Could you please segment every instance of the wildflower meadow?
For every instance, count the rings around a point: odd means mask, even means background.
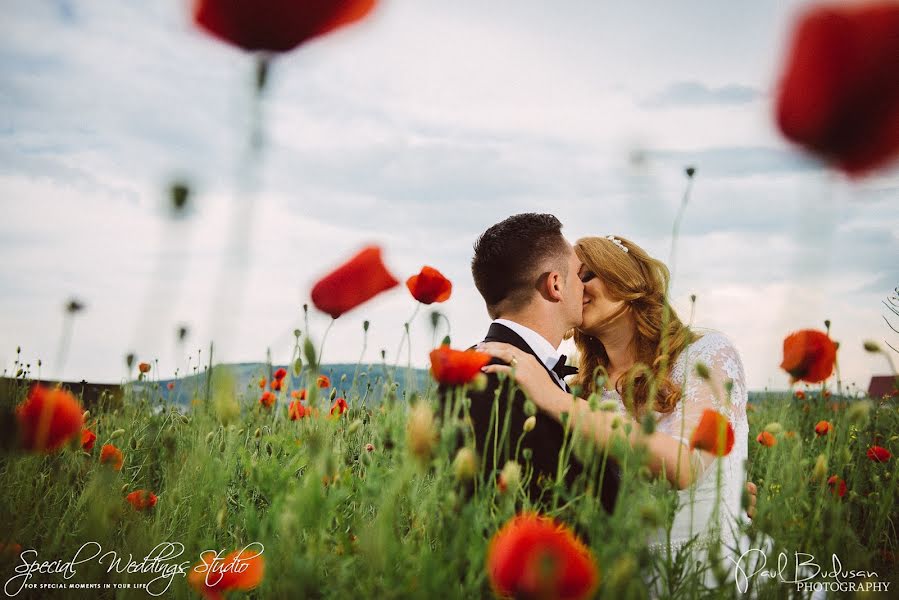
[[[492,357],[453,333],[454,322],[440,310],[470,283],[450,279],[437,263],[403,274],[384,263],[385,244],[359,242],[355,251],[335,260],[328,248],[303,259],[329,268],[306,289],[300,326],[281,332],[291,348],[290,360],[273,361],[266,347],[251,366],[219,363],[214,340],[205,345],[188,372],[162,373],[159,361],[124,350],[127,375],[105,386],[48,379],[28,356],[29,339],[0,341],[18,350],[0,377],[0,581],[5,596],[23,598],[400,598],[640,599],[896,597],[899,581],[899,376],[892,344],[833,332],[831,321],[765,333],[780,353],[766,358],[767,369],[789,378],[789,390],[751,390],[746,408],[749,430],[741,505],[729,531],[671,544],[674,517],[684,501],[667,478],[653,475],[649,448],[625,442],[633,431],[651,436],[657,423],[651,411],[634,418],[616,414],[616,403],[572,386],[571,400],[584,397],[592,413],[609,413],[614,433],[602,448],[578,429],[574,411],[562,413],[563,449],[551,457],[536,457],[541,448],[528,443],[548,416],[528,400],[522,426],[511,427],[512,401],[501,404],[499,394],[515,395],[515,360],[501,379],[485,441],[490,461],[474,439],[470,393],[486,389]],[[815,161],[853,180],[871,177],[899,157],[899,86],[895,77],[899,44],[899,3],[882,1],[811,5],[797,16],[774,99],[774,119],[783,137]],[[236,169],[237,229],[253,214],[253,196],[266,158],[264,100],[282,56],[318,38],[349,30],[382,8],[376,0],[310,2],[194,0],[183,21],[207,41],[253,57],[254,77],[246,131],[236,126],[247,148]],[[358,362],[337,365],[322,359],[333,346],[328,333],[349,327],[344,316],[389,291],[404,298],[402,327],[392,322],[399,347],[395,360],[365,356],[371,323],[366,320],[359,334]],[[734,424],[717,411],[707,409],[683,440],[684,449],[714,461],[704,476],[721,480],[720,460],[736,446]],[[237,266],[233,280],[215,289],[225,324],[245,287],[242,237],[227,237],[225,263]],[[849,349],[863,349],[873,371],[886,372],[876,393],[843,384],[839,358]],[[196,200],[194,188],[179,179],[167,187],[167,208],[180,220]],[[65,305],[58,364],[79,333],[71,325],[85,306],[74,298]],[[702,164],[682,168],[688,185],[670,236],[672,262],[684,211]],[[600,491],[613,463],[619,480],[614,506],[605,506]],[[430,326],[431,347],[413,347],[411,327]],[[711,386],[709,368],[701,362],[685,377]],[[558,465],[551,474],[534,472],[535,457]],[[650,376],[643,384],[651,399],[661,383]],[[601,369],[592,374],[601,391],[610,375]],[[632,407],[633,385],[623,388],[623,402]],[[633,257],[620,239],[610,237],[626,258]],[[310,321],[310,313],[327,319],[325,329]],[[565,477],[578,462],[574,484]],[[275,280],[266,293],[281,293]],[[188,329],[180,328],[180,352]]]

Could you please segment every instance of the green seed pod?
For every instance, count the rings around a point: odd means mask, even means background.
[[[524,408],[524,413],[528,416],[532,416],[536,415],[537,411],[537,406],[529,399],[525,401]]]
[[[215,431],[211,431],[207,434],[206,439],[206,443],[207,445],[211,444],[215,435]]]
[[[533,454],[533,452],[531,448],[524,448],[522,451],[522,458],[527,462],[531,461]]]
[[[303,366],[303,362],[301,358],[298,357],[294,362],[293,368],[295,375],[299,376],[302,371]]]
[[[262,434],[261,428],[257,428],[254,433],[254,437],[256,438],[260,438]]]
[[[647,412],[642,421],[642,430],[645,435],[651,435],[655,432],[656,422],[651,412]]]

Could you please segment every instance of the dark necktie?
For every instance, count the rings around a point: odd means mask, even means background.
[[[566,365],[567,356],[563,354],[560,357],[558,361],[552,370],[564,383],[564,377],[578,373],[578,368]]]

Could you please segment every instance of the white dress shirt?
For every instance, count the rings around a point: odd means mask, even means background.
[[[500,318],[492,322],[505,326],[513,331],[521,337],[528,345],[550,372],[554,380],[561,387],[566,390],[565,383],[552,371],[562,354],[553,345],[541,335],[529,328],[518,323],[505,319]]]

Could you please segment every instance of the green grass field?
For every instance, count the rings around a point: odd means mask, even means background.
[[[287,379],[310,392],[304,405],[318,408],[318,415],[290,421],[286,407],[293,389],[280,389],[281,402],[268,409],[259,404],[259,387],[233,396],[227,376],[212,372],[210,393],[194,399],[190,410],[165,402],[154,385],[126,389],[123,403],[102,400],[91,407],[86,424],[98,437],[90,453],[80,448],[80,438],[54,454],[30,454],[8,449],[0,457],[1,574],[9,595],[25,582],[13,569],[22,563],[12,545],[38,550],[29,560],[70,560],[86,542],[96,542],[104,550],[139,561],[161,542],[183,543],[183,553],[167,562],[193,565],[207,548],[227,553],[256,541],[264,546],[264,577],[256,590],[231,594],[256,598],[475,598],[492,595],[485,564],[489,538],[518,510],[529,507],[523,494],[500,493],[494,484],[473,485],[458,481],[452,444],[459,423],[435,418],[432,447],[426,420],[408,424],[409,402],[436,408],[436,385],[408,398],[397,398],[390,383],[362,376],[319,391],[309,373]],[[823,398],[820,391],[809,390],[805,399],[773,393],[751,407],[748,477],[759,485],[758,514],[744,529],[754,545],[767,536],[776,546],[765,569],[777,570],[777,552],[786,551],[790,564],[777,579],[760,574],[748,580],[759,597],[789,597],[797,587],[780,580],[793,578],[794,551],[808,553],[828,572],[835,554],[846,571],[870,571],[863,577],[841,577],[846,582],[897,582],[897,522],[899,511],[895,458],[876,463],[865,454],[873,444],[896,452],[899,415],[895,401]],[[732,581],[733,568],[711,567],[720,548],[697,553],[698,565],[684,552],[649,550],[646,536],[669,522],[676,497],[665,482],[648,480],[641,453],[613,447],[624,474],[615,514],[608,515],[590,495],[557,488],[545,513],[571,524],[595,555],[600,577],[599,596],[606,598],[672,598],[743,597]],[[77,564],[77,574],[67,580],[60,574],[35,574],[28,583],[152,583],[149,590],[174,598],[199,597],[183,576],[109,571],[111,557]],[[146,589],[90,590],[25,588],[18,597],[147,597]],[[31,383],[22,375],[1,398],[6,416],[26,397]],[[124,497],[138,488],[156,493],[159,502],[149,510],[135,510]],[[99,462],[100,448],[112,443],[122,450],[125,462],[119,472]],[[332,389],[349,403],[345,414],[328,417]],[[754,440],[765,427],[774,435],[776,445],[765,447]],[[829,435],[817,436],[814,426],[823,419],[834,425]],[[834,474],[846,481],[846,495],[826,482]],[[361,399],[374,390],[380,396],[375,406],[361,406]],[[575,453],[602,455],[575,443]]]

